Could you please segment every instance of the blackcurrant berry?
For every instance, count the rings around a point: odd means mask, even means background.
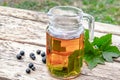
[[[35,56],[31,56],[31,59],[34,60],[37,58]]]
[[[33,63],[29,63],[28,67],[31,68],[35,65]]]
[[[30,74],[31,71],[28,67],[26,70],[26,73]]]
[[[19,53],[18,55],[17,53],[16,58],[20,60],[22,57]]]
[[[45,65],[46,63],[46,57],[42,57],[42,61]]]
[[[35,54],[34,53],[30,53],[30,56],[35,56]]]
[[[36,58],[34,53],[30,53],[30,58],[33,60],[37,59]]]
[[[31,68],[34,72],[36,68],[34,66]]]
[[[45,56],[45,52],[42,52],[41,55],[43,58]]]
[[[24,56],[25,52],[24,51],[20,51],[20,55],[23,56]]]
[[[41,50],[38,49],[36,52],[38,55],[41,53]]]

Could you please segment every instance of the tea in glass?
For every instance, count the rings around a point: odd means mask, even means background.
[[[47,65],[50,72],[53,76],[61,78],[65,78],[69,77],[71,78],[77,75],[79,75],[79,74],[81,71],[83,56],[84,40],[84,36],[83,34],[79,34],[81,35],[77,38],[69,39],[63,39],[57,38],[53,36],[49,35],[51,34],[46,33],[47,37]]]

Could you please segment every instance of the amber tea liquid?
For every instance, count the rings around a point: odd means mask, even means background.
[[[58,77],[62,78],[66,78],[72,75],[73,76],[74,76],[80,73],[82,64],[83,51],[84,45],[84,36],[82,33],[78,38],[68,39],[64,39],[56,38],[52,36],[47,33],[46,32],[47,44],[47,65],[49,70],[52,75]],[[75,51],[77,50],[81,50],[81,54],[80,51]]]

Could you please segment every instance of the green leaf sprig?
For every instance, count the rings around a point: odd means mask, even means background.
[[[92,69],[98,65],[96,64],[104,64],[106,60],[108,62],[113,62],[113,58],[116,58],[120,56],[120,52],[118,48],[117,47],[112,45],[112,34],[107,34],[103,36],[102,35],[99,39],[99,37],[95,37],[93,40],[93,42],[90,42],[89,39],[89,32],[87,29],[85,32],[85,44],[84,53],[85,51],[84,58],[85,60],[88,65],[88,68],[91,69]]]

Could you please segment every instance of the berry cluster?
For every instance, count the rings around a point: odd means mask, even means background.
[[[23,55],[24,57],[25,52],[24,51],[20,51],[20,53],[16,55],[16,58],[20,60],[22,57]]]
[[[38,50],[36,52],[39,55],[41,54],[42,60],[43,63],[46,64],[46,56],[44,51]],[[31,70],[35,71],[36,68],[35,67],[33,63],[29,63],[28,68],[26,69],[26,73],[28,73],[29,74],[31,72]],[[19,52],[19,54],[16,55],[16,57],[18,60],[21,60],[23,55],[24,56],[25,55],[25,52],[23,50]],[[32,60],[35,60],[36,59],[36,57],[34,53],[30,53],[29,56]],[[32,69],[30,70],[30,69]]]
[[[32,71],[30,70],[31,68],[34,72],[36,68],[35,67],[33,63],[29,63],[28,67],[30,67],[26,69],[26,73],[28,73],[28,74]]]

